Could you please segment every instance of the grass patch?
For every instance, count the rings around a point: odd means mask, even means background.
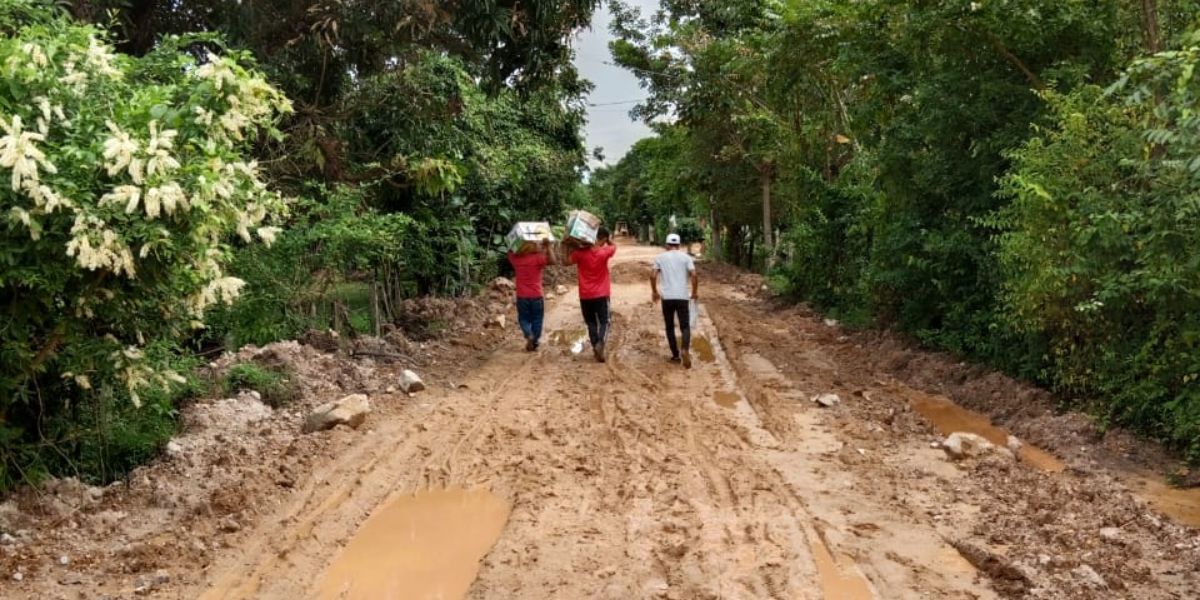
[[[254,363],[241,363],[231,367],[226,374],[223,388],[226,394],[232,394],[244,390],[256,391],[261,395],[262,401],[273,408],[278,408],[294,402],[299,397],[299,390],[292,373],[284,367],[267,367]]]

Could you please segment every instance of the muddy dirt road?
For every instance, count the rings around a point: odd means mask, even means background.
[[[1027,445],[1010,453],[1006,433],[873,359],[873,350],[809,314],[777,308],[756,296],[757,284],[730,270],[705,270],[692,370],[668,363],[659,310],[651,305],[645,276],[656,249],[623,245],[615,262],[610,362],[597,364],[586,346],[574,291],[547,306],[548,340],[538,354],[523,353],[516,332],[455,381],[438,381],[416,398],[399,400],[357,432],[333,432],[339,441],[301,477],[270,499],[260,518],[203,562],[175,561],[172,581],[148,591],[155,596],[188,598],[830,598],[1190,598],[1200,589],[1200,539],[1194,530],[1158,512],[1111,474]],[[936,442],[959,430],[972,430],[1000,444],[973,457],[953,461]],[[812,400],[823,393],[838,395],[826,408]],[[70,598],[69,588],[41,588]]]

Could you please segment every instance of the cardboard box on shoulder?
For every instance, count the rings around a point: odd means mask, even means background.
[[[517,254],[523,254],[537,252],[542,242],[555,243],[555,237],[550,225],[545,222],[517,222],[506,238],[506,243],[508,250]]]
[[[602,222],[600,218],[585,211],[579,210],[571,212],[568,217],[565,237],[586,245],[595,244],[597,240],[598,231]]]

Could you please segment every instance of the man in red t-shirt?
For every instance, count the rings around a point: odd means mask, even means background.
[[[577,265],[580,304],[596,360],[605,363],[605,343],[610,320],[610,309],[611,281],[608,263],[616,252],[616,246],[612,243],[608,230],[602,227],[598,232],[596,245],[575,250],[570,254],[569,263]]]
[[[531,352],[536,351],[540,343],[544,317],[543,274],[545,268],[550,261],[549,244],[543,241],[540,251],[523,254],[508,252],[508,258],[515,270],[518,322],[527,341],[526,351]]]

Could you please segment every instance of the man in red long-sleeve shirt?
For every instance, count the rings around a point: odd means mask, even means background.
[[[605,343],[610,320],[611,281],[608,263],[616,252],[616,246],[612,243],[608,230],[602,227],[598,232],[596,245],[575,250],[570,254],[569,262],[577,266],[579,294],[581,308],[595,356],[598,362],[606,362]]]

